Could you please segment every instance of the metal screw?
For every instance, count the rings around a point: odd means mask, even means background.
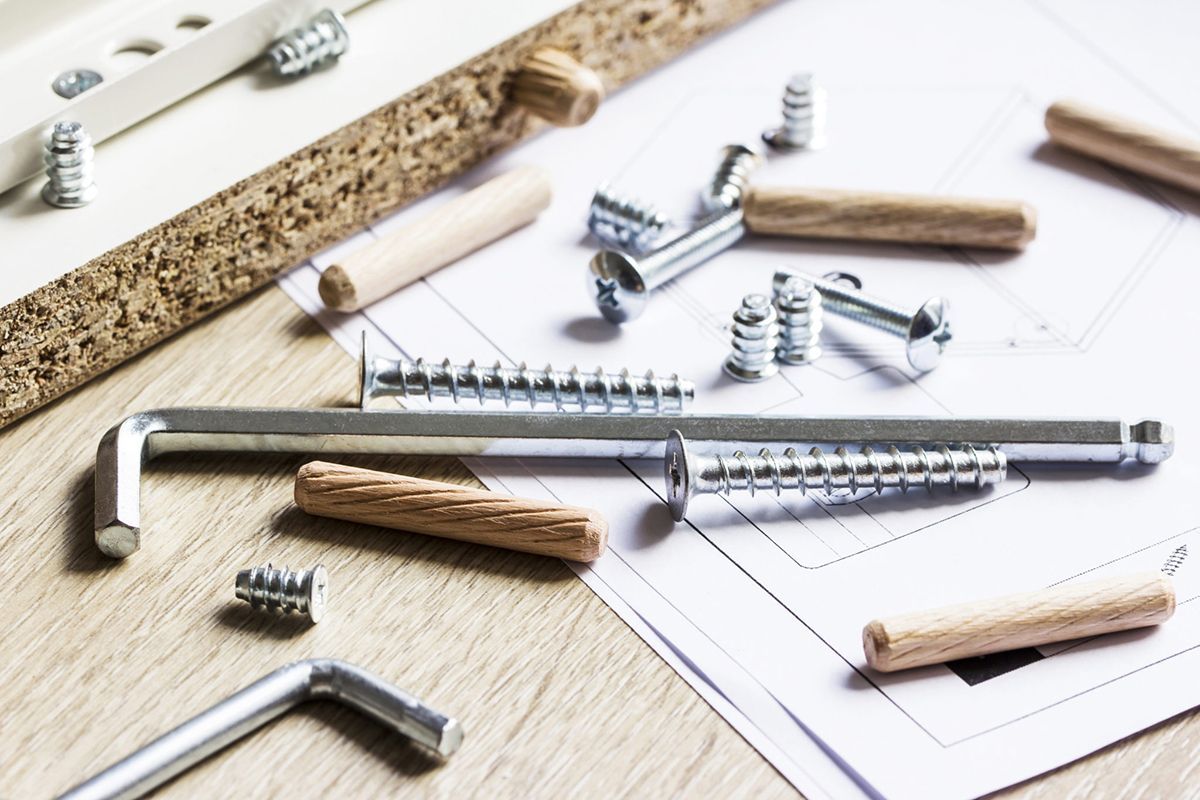
[[[80,122],[57,122],[45,145],[44,160],[48,182],[43,186],[41,194],[46,203],[63,208],[77,208],[88,204],[96,197],[98,190],[94,181],[94,151],[91,138]]]
[[[800,73],[791,78],[785,90],[782,103],[783,113],[783,122],[781,127],[764,131],[763,138],[772,148],[783,151],[807,150],[817,149],[824,145],[823,130],[825,122],[826,105],[824,89],[815,84],[812,73]]]
[[[720,161],[709,184],[702,193],[701,201],[705,210],[710,213],[737,207],[741,205],[741,201],[751,175],[765,161],[761,153],[745,145],[735,144],[724,147],[720,152]]]
[[[811,282],[799,277],[790,277],[775,295],[775,305],[779,320],[780,338],[776,353],[777,359],[788,364],[806,364],[817,360],[822,352],[819,344],[821,331],[823,327],[823,310],[821,294]]]
[[[310,19],[308,23],[289,32],[272,44],[267,54],[275,74],[281,77],[294,77],[307,75],[319,66],[340,57],[349,48],[349,37],[344,18],[336,10],[324,9]]]
[[[64,98],[71,99],[101,83],[103,79],[101,74],[89,69],[75,69],[63,73],[56,77],[50,86],[55,93]]]
[[[671,220],[654,206],[639,199],[617,194],[610,185],[606,183],[597,188],[590,205],[588,221],[589,229],[604,243],[642,253],[658,238]]]
[[[949,303],[944,297],[931,297],[915,313],[908,313],[884,301],[811,275],[782,270],[775,273],[773,285],[778,292],[790,278],[798,276],[810,281],[821,294],[823,306],[829,312],[864,323],[905,340],[907,358],[911,366],[920,371],[929,371],[937,366],[946,346],[952,338],[949,316]]]
[[[732,377],[742,382],[755,382],[767,379],[778,373],[778,366],[774,361],[779,339],[779,328],[776,311],[770,300],[763,294],[748,294],[742,300],[740,307],[733,315],[732,336],[732,350],[723,365],[724,371]]]
[[[265,608],[269,611],[281,610],[286,614],[294,610],[307,614],[312,623],[318,623],[325,614],[329,578],[326,569],[321,564],[310,570],[291,571],[287,566],[276,570],[270,563],[263,567],[238,571],[235,583],[235,594],[238,599],[249,602],[253,609]]]
[[[928,450],[918,446],[905,453],[893,446],[881,453],[865,445],[858,454],[852,454],[841,446],[831,455],[814,446],[806,456],[789,447],[779,456],[764,448],[755,458],[739,451],[730,456],[700,456],[689,453],[685,439],[679,431],[672,431],[667,440],[664,468],[668,506],[675,522],[685,519],[689,499],[695,494],[746,492],[752,495],[758,490],[769,490],[778,495],[785,489],[797,489],[802,493],[815,489],[829,493],[842,488],[853,494],[866,489],[880,494],[884,488],[897,488],[906,493],[911,486],[922,485],[931,492],[935,485],[949,485],[956,491],[961,485],[979,488],[1002,481],[1006,477],[1007,457],[993,447],[981,450],[968,445],[953,449],[943,444]]]
[[[360,408],[367,409],[373,397],[400,396],[450,397],[456,402],[474,397],[482,404],[488,400],[502,400],[507,407],[514,402],[526,402],[532,407],[548,403],[560,411],[569,407],[584,410],[599,408],[606,413],[618,412],[666,414],[681,413],[694,398],[694,384],[675,375],[661,379],[649,371],[642,377],[635,377],[627,369],[613,375],[600,369],[586,375],[576,368],[566,371],[555,371],[549,365],[541,370],[530,370],[523,364],[515,369],[502,367],[498,361],[493,367],[479,367],[472,361],[464,366],[452,365],[448,359],[439,364],[378,357],[367,353],[365,336],[360,378]]]
[[[698,227],[642,256],[637,256],[610,249],[601,250],[591,260],[587,276],[587,285],[601,314],[609,321],[618,324],[635,318],[643,312],[648,301],[650,291],[735,244],[745,233],[740,207],[716,213],[700,221]]]

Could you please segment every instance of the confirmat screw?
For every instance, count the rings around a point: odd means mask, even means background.
[[[694,400],[694,384],[675,375],[659,378],[651,371],[639,377],[626,370],[610,374],[599,368],[594,373],[584,373],[577,369],[559,372],[548,366],[542,369],[530,369],[523,364],[517,368],[505,368],[498,362],[492,367],[479,366],[472,361],[465,365],[454,365],[447,359],[440,364],[379,357],[371,352],[364,333],[360,377],[360,408],[367,409],[374,398],[384,396],[450,397],[457,403],[465,400],[502,401],[506,407],[514,403],[528,404],[532,408],[549,404],[560,410],[598,410],[605,413],[679,414]]]
[[[281,611],[286,614],[294,610],[307,615],[312,623],[318,623],[325,614],[329,579],[325,568],[319,565],[310,570],[291,571],[287,566],[276,570],[270,563],[265,566],[239,571],[235,583],[235,594],[238,599],[249,602],[253,609],[265,609],[270,612]]]
[[[905,341],[907,358],[911,366],[920,371],[929,371],[936,367],[952,337],[949,319],[949,301],[941,297],[931,297],[916,312],[907,312],[887,302],[847,287],[810,275],[780,269],[774,276],[773,285],[776,291],[780,291],[792,277],[801,277],[810,282],[821,294],[823,308],[833,314],[858,321],[884,331]]]
[[[780,338],[776,353],[778,359],[784,363],[796,365],[810,363],[818,359],[821,355],[820,334],[823,327],[823,311],[821,294],[811,282],[799,277],[791,277],[775,293],[775,304],[779,320]]]
[[[763,294],[748,294],[743,298],[740,308],[733,314],[732,335],[732,349],[723,366],[726,373],[739,381],[750,382],[760,381],[777,374],[779,368],[774,359],[779,342],[779,328],[776,311],[770,300]]]
[[[41,194],[46,203],[63,208],[77,208],[88,204],[96,197],[98,190],[93,179],[94,151],[91,138],[81,123],[68,121],[56,123],[45,145],[44,160],[48,182],[43,186]]]
[[[799,73],[792,77],[786,87],[782,103],[783,123],[781,127],[764,131],[763,138],[772,148],[783,151],[808,150],[817,149],[823,146],[826,109],[825,90],[815,83],[812,73]]]
[[[343,17],[336,10],[324,9],[310,19],[308,23],[289,32],[272,44],[267,54],[275,74],[281,77],[294,77],[307,75],[319,66],[338,58],[347,51],[349,44],[349,34]]]
[[[638,253],[645,251],[662,233],[671,220],[654,206],[639,199],[619,194],[607,183],[598,187],[591,201],[588,220],[589,229],[605,244],[625,248]]]
[[[882,452],[865,445],[858,454],[839,447],[831,454],[814,447],[804,456],[791,447],[778,456],[765,448],[755,457],[739,451],[730,456],[700,456],[691,454],[681,433],[673,430],[667,440],[664,469],[668,505],[674,521],[684,520],[690,498],[697,494],[769,491],[779,494],[784,490],[821,490],[827,494],[842,488],[854,494],[864,490],[880,493],[886,488],[897,488],[904,492],[915,486],[923,486],[930,491],[937,485],[980,488],[1005,480],[1007,467],[1006,456],[994,448],[980,449],[967,445],[955,449],[943,444],[926,449],[917,446],[904,453],[892,445]]]
[[[724,147],[720,152],[720,160],[711,180],[702,193],[701,200],[703,208],[710,213],[739,207],[752,174],[765,161],[761,153],[745,145],[735,144]]]

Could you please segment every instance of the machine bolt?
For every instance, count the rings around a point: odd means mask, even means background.
[[[329,580],[325,566],[319,565],[311,570],[291,571],[287,566],[276,570],[270,563],[265,566],[239,571],[235,583],[235,594],[238,599],[248,602],[255,610],[263,608],[271,612],[279,610],[286,614],[294,610],[307,614],[312,623],[318,623],[325,613]]]
[[[668,217],[654,206],[639,199],[617,194],[613,188],[606,183],[597,188],[590,205],[588,221],[589,230],[605,244],[639,253],[645,251],[661,234],[670,221]]]
[[[732,377],[742,382],[755,382],[764,380],[777,374],[779,368],[775,361],[776,350],[779,344],[779,328],[776,311],[770,300],[763,294],[748,294],[743,298],[740,306],[733,316],[731,351],[723,365],[724,371]]]
[[[724,147],[720,152],[720,161],[710,182],[703,192],[701,198],[702,205],[707,212],[712,213],[740,206],[743,195],[748,185],[751,174],[765,162],[761,153],[745,145],[735,144]]]
[[[794,365],[811,363],[821,357],[820,334],[823,327],[823,310],[821,294],[808,280],[798,277],[788,279],[775,295],[775,305],[779,319],[780,337],[776,355],[781,362]]]
[[[349,46],[349,34],[341,14],[331,9],[324,9],[311,18],[306,24],[289,32],[272,44],[266,54],[276,75],[284,78],[305,76],[318,67],[336,59],[346,52]]]
[[[98,190],[94,180],[94,151],[91,138],[81,123],[64,121],[56,123],[45,145],[44,160],[48,182],[43,186],[41,194],[46,203],[62,208],[77,208],[87,205],[96,197]]]
[[[826,111],[826,101],[824,89],[815,84],[813,74],[801,73],[792,77],[786,87],[782,102],[783,122],[781,127],[765,131],[762,138],[773,148],[781,151],[810,150],[820,148],[824,143],[823,137]]]

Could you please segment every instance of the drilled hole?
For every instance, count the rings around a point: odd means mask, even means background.
[[[113,52],[110,58],[117,68],[123,70],[139,66],[148,58],[161,50],[163,45],[150,40],[140,40],[124,46]]]
[[[176,27],[181,30],[194,31],[202,29],[211,23],[211,19],[197,15],[190,15],[184,17],[177,23]]]

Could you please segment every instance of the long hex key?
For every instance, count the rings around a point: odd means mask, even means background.
[[[330,659],[311,659],[287,664],[196,716],[60,796],[58,800],[106,800],[138,798],[155,789],[215,753],[303,703],[312,700],[332,700],[352,708],[445,757],[456,752],[464,736],[459,722],[434,710],[375,675],[347,662]]]
[[[1118,462],[1131,457],[1148,464],[1166,460],[1174,450],[1173,429],[1161,421],[1149,420],[1132,425],[1113,419],[1035,419],[896,417],[806,417],[775,415],[692,415],[674,416],[444,411],[363,411],[342,409],[180,407],[143,411],[131,416],[108,431],[99,444],[96,463],[95,534],[98,547],[110,557],[125,558],[140,548],[140,480],[144,462],[164,453],[186,451],[227,451],[531,457],[663,458],[669,432],[679,430],[696,454],[729,454],[730,448],[862,445],[907,447],[946,444],[995,447],[1012,461]]]

